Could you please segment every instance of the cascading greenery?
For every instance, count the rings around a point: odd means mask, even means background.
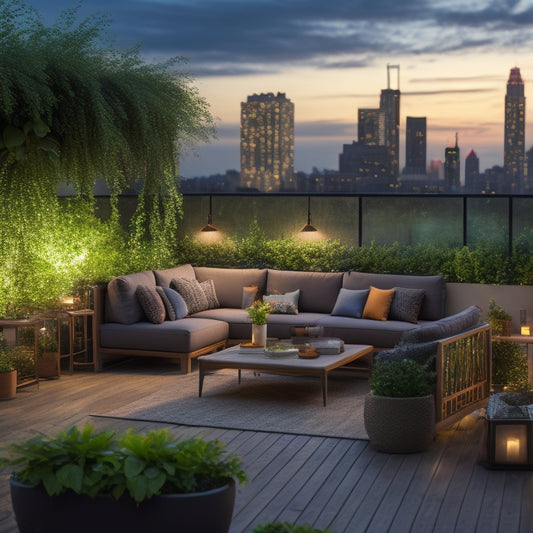
[[[106,32],[110,21],[104,16],[94,16],[78,21],[78,8],[65,10],[54,24],[46,27],[36,9],[14,0],[0,0],[0,273],[4,281],[0,291],[0,315],[18,314],[23,307],[47,305],[64,292],[70,292],[74,275],[90,276],[90,258],[102,254],[102,240],[106,241],[105,252],[109,252],[109,272],[113,271],[113,258],[119,254],[123,265],[144,267],[155,260],[164,261],[173,255],[172,243],[182,206],[177,181],[179,155],[187,142],[209,139],[215,132],[207,103],[192,85],[189,77],[179,70],[181,59],[174,59],[161,63],[147,63],[141,58],[139,48],[122,52],[106,44]],[[116,197],[126,186],[141,186],[138,208],[126,233],[120,228]],[[105,179],[114,197],[111,217],[106,222],[96,218],[93,188],[97,178]],[[75,204],[64,206],[57,200],[56,189],[61,182],[72,184],[78,194]]]

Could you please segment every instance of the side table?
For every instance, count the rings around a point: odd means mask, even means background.
[[[34,344],[33,349],[35,369],[34,377],[19,384],[17,384],[17,387],[24,386],[35,383],[39,384],[39,379],[37,367],[38,345],[40,329],[42,325],[42,321],[38,318],[32,318],[28,319],[0,319],[0,328],[5,329],[15,329],[17,332],[19,328],[32,328],[34,332]]]
[[[526,344],[527,348],[528,374],[529,381],[533,381],[533,336],[531,335],[512,334],[508,336],[500,336],[496,335],[492,336],[492,340],[501,341],[514,342],[522,344]]]
[[[82,362],[76,362],[77,365],[93,365],[92,357],[89,359],[89,341],[88,332],[88,317],[93,316],[95,312],[91,309],[83,309],[79,310],[67,310],[66,312],[69,317],[69,373],[72,374],[74,365],[74,357],[81,354],[85,354]],[[82,346],[79,350],[75,351],[75,343],[76,319],[81,318],[83,322],[83,339]]]

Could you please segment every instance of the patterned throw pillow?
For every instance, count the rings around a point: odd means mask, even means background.
[[[220,306],[216,293],[213,279],[209,279],[200,283],[200,288],[204,291],[208,304],[208,309],[212,309],[219,308]]]
[[[416,324],[418,322],[418,318],[425,292],[423,289],[418,289],[395,287],[395,291],[394,296],[390,310],[389,319],[402,321]]]
[[[166,319],[172,321],[176,320],[176,313],[173,306],[165,292],[163,288],[157,285],[156,290],[161,299],[162,300],[166,310]]]
[[[160,324],[164,322],[166,314],[165,306],[161,298],[155,288],[139,285],[136,290],[136,295],[143,311],[149,321],[156,324]]]
[[[202,311],[210,309],[219,308],[220,304],[217,298],[213,280],[207,280],[200,283],[196,279],[179,278],[171,280],[171,288],[177,291],[183,298],[187,307],[189,315]]]
[[[277,294],[267,295],[263,297],[263,301],[271,303],[273,305],[274,309],[273,313],[282,314],[298,314],[298,303],[300,292],[299,288],[297,290],[283,294]]]

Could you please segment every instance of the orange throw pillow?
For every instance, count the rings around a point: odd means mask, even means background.
[[[370,286],[370,290],[363,312],[362,318],[367,319],[386,321],[388,316],[395,292],[395,289],[385,290]]]

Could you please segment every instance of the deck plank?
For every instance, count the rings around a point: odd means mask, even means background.
[[[142,432],[167,427],[179,440],[195,437],[225,441],[228,451],[240,455],[249,480],[245,487],[238,487],[231,533],[250,533],[257,524],[278,520],[309,524],[315,527],[328,528],[337,533],[399,533],[430,532],[437,533],[466,532],[531,533],[533,521],[533,477],[531,472],[488,470],[480,463],[486,432],[485,422],[473,414],[439,434],[429,450],[423,454],[395,455],[381,454],[372,450],[367,441],[290,435],[267,431],[257,432],[126,420],[92,415],[112,408],[118,408],[150,394],[161,385],[171,383],[177,374],[176,367],[168,362],[134,360],[97,374],[81,371],[19,390],[16,399],[0,403],[0,442],[14,441],[29,437],[34,430],[50,433],[74,425],[92,424],[98,429],[113,428],[120,432],[132,427]],[[17,530],[11,507],[7,472],[0,472],[0,533],[13,533]]]

